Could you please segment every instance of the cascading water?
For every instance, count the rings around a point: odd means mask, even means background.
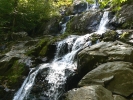
[[[60,23],[61,29],[60,33],[62,34],[65,33],[66,29],[67,22],[70,20],[70,16],[65,16]]]
[[[28,97],[33,86],[35,82],[35,79],[39,71],[43,70],[45,68],[49,68],[49,72],[45,79],[47,81],[48,85],[48,89],[42,93],[44,95],[48,98],[46,99],[44,98],[43,100],[58,100],[58,99],[65,91],[65,84],[68,77],[73,74],[76,68],[77,68],[76,55],[78,52],[80,50],[84,48],[89,45],[90,46],[91,46],[91,42],[89,37],[94,34],[102,34],[106,31],[106,27],[105,27],[108,21],[108,12],[104,12],[103,17],[101,20],[98,30],[94,33],[90,34],[87,34],[83,36],[76,36],[74,35],[70,36],[62,41],[58,42],[57,49],[54,60],[50,63],[40,65],[37,69],[31,70],[28,76],[25,80],[22,86],[15,95],[13,99],[14,100],[28,100],[26,99],[30,97]],[[31,100],[36,100],[36,98],[35,98]]]
[[[78,51],[83,47],[86,42],[87,38],[90,38],[86,35],[84,36],[71,36],[64,40],[59,42],[57,47],[57,51],[54,59],[52,63],[48,64],[41,65],[38,69],[31,73],[29,75],[24,82],[21,88],[20,89],[15,95],[13,100],[21,100],[26,99],[34,83],[35,77],[37,76],[38,72],[44,68],[49,67],[50,69],[49,73],[45,79],[46,80],[47,80],[50,87],[47,91],[44,92],[44,93],[48,98],[49,96],[49,100],[58,100],[61,94],[65,92],[63,91],[67,77],[73,73],[77,66],[76,64],[78,63],[74,62],[75,56]],[[64,50],[64,43],[68,44],[67,45],[68,52],[69,53],[65,54],[60,51]],[[65,74],[66,69],[69,70],[69,73]]]
[[[99,27],[97,31],[98,32],[96,33],[101,35],[106,32],[107,28],[106,30],[106,25],[109,21],[108,16],[109,12],[107,11],[105,11],[101,20],[100,23]]]

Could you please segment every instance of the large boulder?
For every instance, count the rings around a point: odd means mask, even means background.
[[[78,86],[83,86],[98,85],[102,85],[106,87],[106,88],[114,93],[122,95],[127,97],[133,93],[133,64],[128,62],[118,61],[114,62],[109,62],[101,65],[96,68],[90,72],[85,75],[79,83]]]
[[[87,86],[76,89],[71,90],[66,93],[62,99],[63,100],[113,100],[113,97],[111,92],[100,85],[93,85],[91,86]]]
[[[72,32],[84,33],[88,32],[92,32],[96,31],[99,25],[102,15],[102,13],[98,10],[90,10],[88,11],[83,13],[75,16],[68,22],[67,26],[67,30],[65,31],[73,33]]]
[[[84,49],[78,53],[78,69],[77,69],[79,74],[82,76],[96,67],[100,64],[103,63],[110,61],[122,61],[133,62],[133,47],[127,44],[117,41],[113,42],[101,42],[90,47],[88,47]]]

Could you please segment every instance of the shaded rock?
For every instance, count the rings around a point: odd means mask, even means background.
[[[26,51],[26,53],[28,56],[32,56],[37,57],[38,56],[45,57],[49,58],[46,60],[50,60],[54,57],[56,49],[56,45],[54,39],[51,39],[54,37],[49,36],[47,37],[46,37],[42,39],[39,40],[34,47],[29,49],[29,50]]]
[[[103,87],[99,85],[93,85],[91,86],[87,86],[76,89],[71,90],[67,92],[61,100],[113,100],[113,97],[111,92]]]
[[[109,22],[108,22],[106,26],[108,29],[115,30],[116,28],[114,25],[113,26],[111,22],[115,15],[115,13],[110,11],[108,15]]]
[[[103,39],[101,40],[106,41],[114,41],[118,39],[118,35],[116,31],[110,30],[106,31],[103,35]]]
[[[33,95],[33,96],[37,98],[41,96],[44,96],[43,92],[44,94],[44,91],[47,91],[49,87],[48,82],[45,78],[47,77],[49,71],[49,67],[47,67],[43,69],[39,71],[39,72],[36,77],[35,82],[32,89],[31,90],[30,95]],[[29,100],[30,98],[30,97],[29,95]],[[44,98],[44,100],[45,100],[45,99]]]
[[[77,14],[78,12],[78,14],[83,12],[87,10],[87,9],[91,7],[91,5],[90,5],[86,2],[80,2],[82,3],[75,4],[73,7],[73,14]]]
[[[68,22],[67,26],[67,30],[65,31],[70,32],[78,32],[79,33],[92,32],[96,31],[99,25],[102,15],[102,13],[98,10],[90,10],[87,12],[85,12],[79,15],[74,16],[70,21],[71,22]]]
[[[119,11],[118,12],[116,16],[114,16],[110,22],[110,24],[117,28],[121,28],[128,29],[126,28],[130,29],[128,28],[132,29],[133,27],[132,28],[133,24],[132,22],[133,20],[133,16],[132,18],[133,14],[133,10],[131,9],[133,9],[133,5],[129,5],[125,4],[127,5],[123,5],[121,10]]]
[[[119,95],[113,95],[114,99],[115,100],[128,100],[123,97]]]
[[[51,35],[55,35],[59,34],[61,30],[61,26],[59,25],[59,21],[62,19],[59,17],[53,17],[55,18],[51,18],[51,19],[47,24],[47,26],[45,22],[43,26],[42,24],[42,28],[40,28],[40,31],[43,30],[43,34],[45,35],[49,35],[47,34]]]
[[[78,85],[81,87],[81,86],[100,85],[98,84],[105,86],[106,88],[114,93],[122,95],[127,97],[128,96],[133,93],[133,64],[128,62],[116,61],[118,62],[109,62],[101,65],[96,68],[85,75],[79,83]]]
[[[127,44],[117,41],[113,42],[101,42],[97,44],[93,45],[90,47],[88,47],[84,49],[78,53],[78,73],[82,76],[83,76],[88,72],[95,68],[95,67],[101,63],[104,63],[110,61],[122,61],[133,62],[133,47]]]
[[[15,33],[9,34],[8,35],[7,39],[10,41],[12,40],[14,41],[18,40],[16,41],[22,41],[31,40],[31,37],[29,37],[27,32],[19,32]]]

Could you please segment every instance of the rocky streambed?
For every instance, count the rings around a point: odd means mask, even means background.
[[[0,100],[12,100],[14,95],[21,86],[23,81],[27,76],[31,68],[37,69],[39,65],[44,63],[51,62],[55,55],[57,42],[65,38],[69,35],[80,35],[80,36],[93,33],[94,34],[89,37],[89,41],[91,41],[91,45],[88,46],[79,51],[76,56],[77,64],[77,68],[72,76],[67,79],[66,84],[65,93],[60,98],[60,100],[108,100],[106,99],[113,100],[133,100],[133,29],[132,24],[133,8],[133,4],[127,4],[123,5],[121,10],[117,12],[114,12],[110,9],[108,9],[109,13],[108,17],[109,21],[106,26],[107,30],[104,34],[97,34],[98,27],[101,19],[105,11],[104,10],[94,9],[88,10],[88,7],[91,7],[91,5],[84,3],[80,3],[73,6],[73,11],[69,12],[71,14],[76,14],[69,17],[69,20],[66,24],[66,31],[63,35],[59,36],[55,33],[60,33],[61,31],[59,24],[57,22],[56,18],[50,19],[55,21],[50,21],[49,26],[45,28],[43,36],[37,37],[32,38],[27,35],[27,33],[14,33],[10,36],[2,36],[5,37],[0,40],[4,44],[0,44]],[[45,90],[47,87],[45,82],[39,81],[45,79],[49,69],[45,69],[38,73],[35,84],[31,93],[34,95],[40,95],[39,91]],[[66,48],[68,48],[68,43],[65,43],[63,47],[65,51],[63,51],[64,54],[70,51]],[[54,26],[57,26],[57,28],[53,30]],[[78,10],[81,6],[82,10]],[[41,76],[43,73],[44,77]],[[63,19],[58,19],[61,21]],[[64,16],[61,17],[64,18]]]

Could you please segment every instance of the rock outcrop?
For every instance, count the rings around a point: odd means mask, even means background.
[[[78,89],[74,89],[67,92],[61,100],[113,100],[113,97],[111,92],[100,85],[91,85],[93,86],[88,86],[82,87]]]
[[[115,61],[120,61],[133,62],[133,50],[132,46],[129,45],[118,41],[114,41],[116,42],[101,42],[90,47],[88,47],[84,49],[78,53],[78,73],[83,76],[84,75],[88,72],[95,68],[98,65],[102,63]]]
[[[101,10],[90,10],[88,11],[73,17],[70,21],[71,22],[68,22],[67,26],[67,30],[65,31],[73,33],[72,32],[74,33],[75,32],[81,33],[85,33],[89,32],[89,33],[93,32],[97,29],[101,19],[102,15],[103,14],[99,11]]]
[[[111,25],[116,27],[117,28],[131,29],[133,28],[132,25],[133,25],[132,21],[133,21],[132,15],[133,17],[133,12],[132,8],[133,10],[133,5],[131,4],[132,5],[127,4],[125,5],[123,5],[121,10],[119,11],[118,11],[117,15],[114,16],[110,22]]]
[[[106,87],[106,88],[114,93],[128,97],[129,95],[133,93],[133,81],[132,83],[133,77],[133,64],[131,63],[119,61],[120,62],[109,62],[101,65],[96,68],[90,72],[85,75],[79,83],[78,85],[81,87],[82,86],[98,85],[102,85]]]

